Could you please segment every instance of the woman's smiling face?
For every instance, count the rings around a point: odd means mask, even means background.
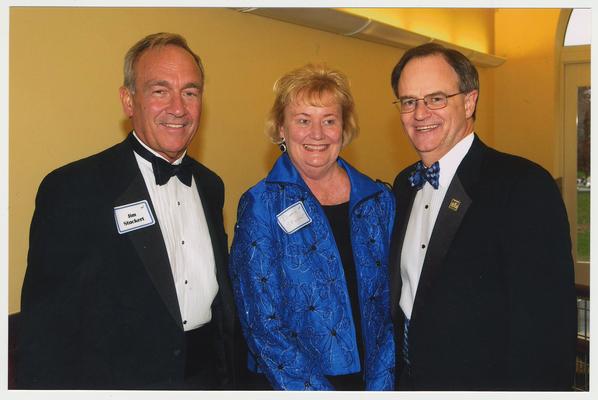
[[[285,108],[283,124],[280,128],[280,135],[285,140],[289,157],[302,176],[316,179],[324,176],[331,171],[336,162],[342,146],[343,123],[341,106],[331,94],[325,92],[320,99],[321,105],[313,105],[300,95]]]

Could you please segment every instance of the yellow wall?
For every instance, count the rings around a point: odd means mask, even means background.
[[[495,50],[497,55],[507,58],[506,62],[494,71],[496,85],[494,93],[495,110],[494,143],[498,149],[526,157],[542,165],[556,177],[562,173],[555,162],[558,143],[555,128],[558,115],[558,106],[555,102],[557,87],[557,79],[558,58],[555,52],[555,42],[560,9],[499,9],[495,15]]]
[[[66,163],[97,152],[123,139],[130,127],[121,110],[117,92],[122,80],[122,58],[127,49],[138,39],[152,32],[167,31],[182,33],[203,59],[207,74],[201,130],[190,148],[190,154],[220,174],[226,184],[225,224],[231,237],[239,196],[249,187],[265,176],[278,152],[263,134],[263,122],[272,101],[272,84],[282,74],[309,61],[323,61],[345,72],[351,80],[362,130],[360,137],[340,154],[368,175],[391,182],[397,171],[417,159],[401,130],[399,115],[391,104],[393,97],[389,83],[390,72],[403,50],[302,27],[228,9],[32,8],[12,8],[10,12],[9,241],[9,312],[19,311],[21,285],[25,270],[29,225],[33,211],[34,198],[40,181],[48,172]],[[482,90],[476,131],[491,145],[495,143],[494,128],[502,135],[505,128],[537,127],[546,112],[529,107],[523,112],[505,114],[496,110],[495,101],[507,99],[508,87],[524,73],[527,77],[524,88],[529,91],[543,85],[543,75],[511,68],[510,60],[505,66],[493,69],[480,68]],[[418,32],[448,40],[426,29],[444,26],[443,32],[463,32],[465,21],[472,20],[465,36],[473,37],[486,47],[493,43],[488,10],[446,10],[408,10],[409,18],[424,30]],[[546,150],[520,141],[511,146],[503,135],[498,146],[540,161],[552,150]],[[506,44],[496,40],[498,55],[513,56],[512,52],[503,53]],[[459,45],[485,51],[473,43],[456,41]],[[524,35],[514,39],[520,46],[528,46]],[[542,129],[532,132],[543,138],[551,131]],[[500,18],[502,35],[508,21]],[[512,140],[520,139],[514,132]]]
[[[392,103],[389,74],[402,52],[397,49],[276,21],[227,9],[144,9],[12,8],[10,12],[10,89],[9,266],[9,309],[11,313],[20,309],[20,290],[25,270],[29,223],[33,212],[34,198],[40,181],[49,171],[68,162],[87,156],[123,139],[130,128],[121,110],[117,92],[122,80],[122,59],[127,49],[136,41],[147,34],[159,31],[178,32],[185,36],[204,61],[207,75],[203,114],[200,130],[191,147],[190,153],[222,176],[226,185],[225,221],[229,234],[235,221],[237,204],[241,193],[266,175],[279,150],[263,135],[263,122],[273,99],[272,85],[280,75],[309,61],[323,61],[344,71],[351,79],[362,129],[361,136],[343,152],[344,156],[371,176],[391,182],[399,169],[416,158],[399,129],[400,119]]]

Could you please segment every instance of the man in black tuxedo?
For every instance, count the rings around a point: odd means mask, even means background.
[[[31,228],[27,270],[21,296],[21,325],[17,354],[17,383],[20,388],[60,389],[223,389],[231,386],[233,327],[235,313],[226,272],[228,252],[222,216],[224,189],[221,178],[185,153],[197,130],[201,112],[204,72],[200,58],[189,48],[184,38],[176,34],[158,33],[143,38],[131,48],[125,58],[125,80],[120,92],[123,109],[132,122],[133,130],[124,141],[100,153],[64,166],[50,173],[39,186]]]
[[[407,51],[393,70],[391,80],[404,129],[422,161],[400,172],[394,183],[398,214],[391,252],[391,311],[395,324],[397,351],[397,387],[402,390],[570,390],[573,383],[576,335],[576,304],[568,220],[560,194],[549,173],[529,160],[499,152],[484,145],[474,132],[475,113],[479,90],[478,74],[471,62],[460,53],[436,44],[426,44]]]

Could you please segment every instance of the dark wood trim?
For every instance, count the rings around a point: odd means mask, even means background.
[[[580,353],[588,353],[589,355],[589,347],[590,343],[589,340],[580,338],[577,338],[577,352]]]
[[[590,297],[590,288],[588,285],[576,284],[576,294],[578,298],[585,298],[589,299]]]

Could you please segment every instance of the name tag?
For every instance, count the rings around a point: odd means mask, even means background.
[[[278,224],[287,234],[291,234],[312,222],[312,219],[307,215],[306,211],[302,202],[298,202],[288,207],[277,215]]]
[[[147,199],[139,202],[127,204],[122,206],[114,207],[114,216],[119,234],[122,234],[149,226],[154,225],[155,224],[155,220],[152,214]]]

